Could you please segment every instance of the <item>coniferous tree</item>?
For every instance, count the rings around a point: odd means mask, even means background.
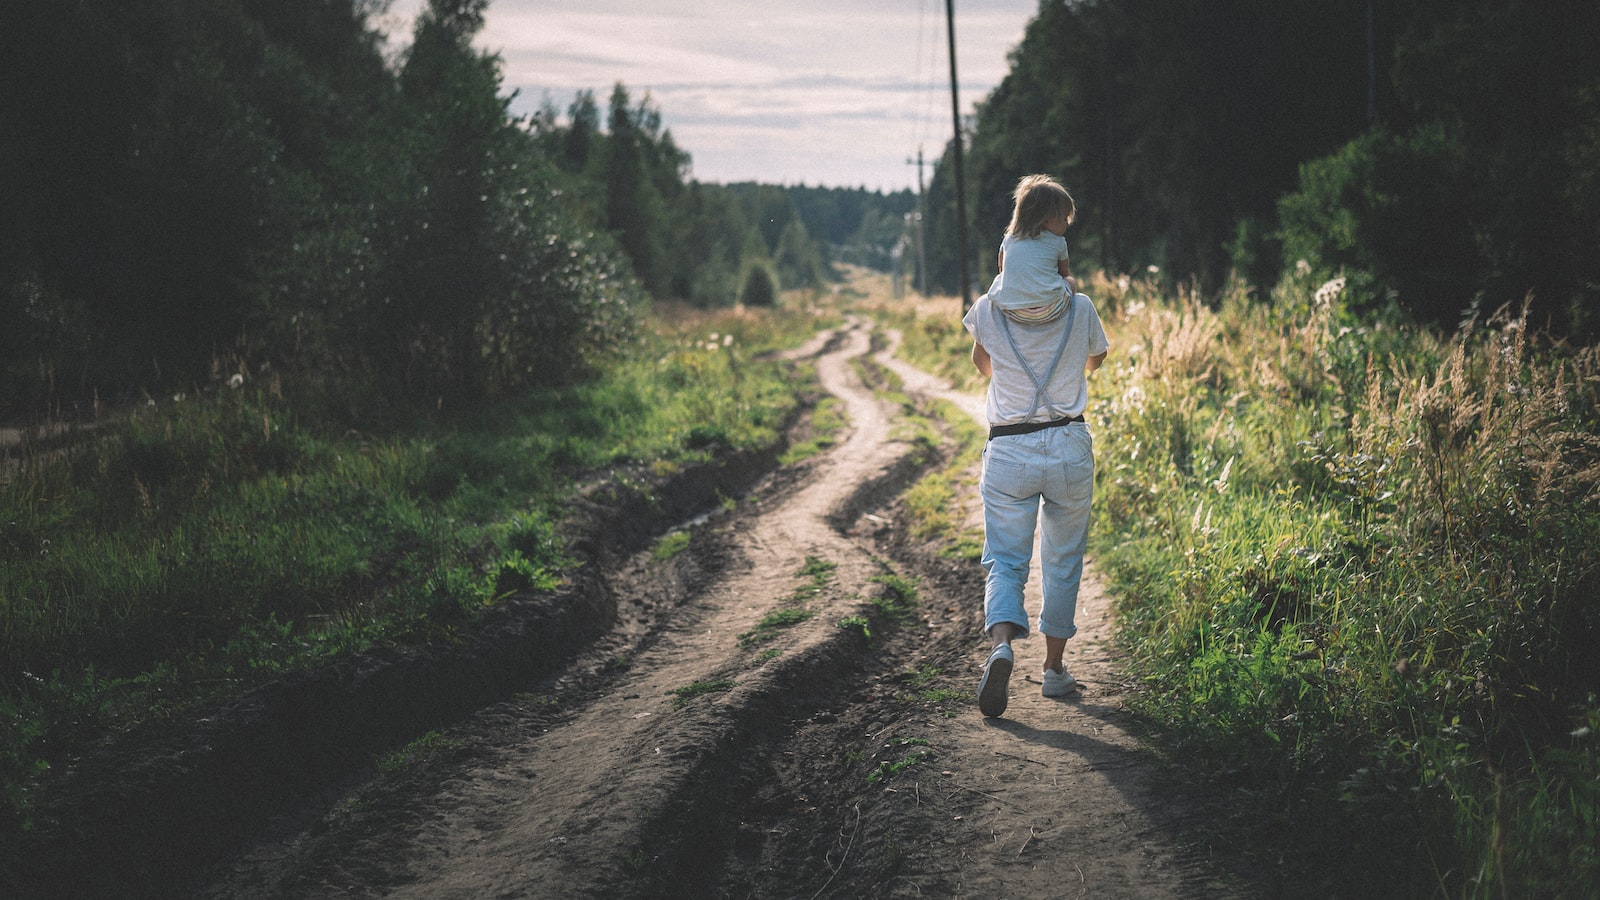
[[[393,336],[397,346],[419,340],[436,375],[452,369],[462,385],[476,383],[474,333],[488,297],[497,250],[488,239],[490,223],[489,196],[506,129],[506,101],[499,96],[498,61],[471,48],[471,41],[481,28],[488,0],[431,0],[416,26],[414,41],[401,72],[400,87],[413,116],[416,167],[423,183],[413,210],[413,228],[403,235],[408,264],[399,270],[401,279],[391,286],[403,328],[419,330]]]
[[[563,143],[562,164],[568,171],[579,173],[586,171],[599,134],[600,126],[599,112],[592,91],[584,90],[578,92],[568,110],[569,122]]]
[[[606,221],[632,260],[637,273],[650,291],[659,294],[666,287],[664,249],[664,214],[660,193],[652,173],[647,168],[647,144],[653,136],[651,126],[658,120],[652,119],[645,104],[635,108],[625,87],[618,82],[610,98],[605,162],[603,170],[606,194]]]
[[[1600,270],[1591,249],[1600,239],[1600,60],[1589,45],[1600,28],[1600,7],[1574,0],[1419,0],[1286,4],[1272,0],[1087,0],[1042,4],[1012,57],[1012,70],[980,107],[970,129],[967,175],[977,288],[993,272],[992,243],[1007,218],[1009,190],[1019,176],[1040,170],[1060,177],[1080,202],[1080,217],[1069,237],[1077,266],[1144,272],[1148,266],[1211,291],[1236,269],[1266,288],[1308,256],[1349,267],[1357,304],[1396,300],[1424,318],[1448,322],[1477,296],[1496,306],[1533,288],[1551,319],[1580,323],[1600,301]],[[936,284],[957,289],[955,208],[947,151],[929,187],[928,225]]]

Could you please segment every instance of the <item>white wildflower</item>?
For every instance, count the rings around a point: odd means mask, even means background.
[[[1307,277],[1311,272],[1311,267],[1308,261],[1304,259],[1298,259],[1295,265],[1295,272],[1298,277]]]
[[[235,389],[242,387],[245,379],[243,373],[235,373],[229,378],[228,383],[229,387]]]
[[[1345,277],[1341,276],[1327,281],[1316,290],[1314,298],[1318,306],[1328,306],[1344,289],[1346,282]]]

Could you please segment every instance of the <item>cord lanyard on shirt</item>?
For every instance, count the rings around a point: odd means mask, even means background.
[[[1067,319],[1060,343],[1042,381],[1037,376],[1020,350],[1010,327],[1009,319],[999,307],[994,307],[994,313],[998,318],[1012,350],[1025,372],[1033,383],[1036,390],[1033,400],[1033,406],[1028,415],[1028,420],[1032,419],[1035,412],[1043,405],[1049,415],[1054,415],[1054,405],[1047,391],[1047,386],[1052,378],[1062,357],[1071,332],[1076,310],[1075,296],[1069,302]]]

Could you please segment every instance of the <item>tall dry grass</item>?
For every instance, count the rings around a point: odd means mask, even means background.
[[[1344,282],[1286,283],[1265,298],[1238,283],[1213,300],[1141,279],[1098,277],[1086,280],[1113,342],[1107,365],[1092,376],[1090,417],[1098,451],[1093,552],[1118,593],[1120,637],[1142,686],[1134,702],[1162,735],[1161,745],[1191,777],[1217,783],[1231,801],[1207,821],[1265,877],[1322,896],[1583,896],[1600,878],[1600,654],[1600,347],[1576,347],[1531,331],[1526,303],[1469,320],[1455,334],[1435,334],[1387,317],[1359,318],[1347,311]],[[907,338],[902,349],[927,368],[962,373],[969,345],[954,307],[894,319]]]
[[[1104,281],[1115,360],[1097,381],[1101,478],[1097,543],[1122,592],[1124,638],[1149,686],[1141,702],[1185,750],[1227,771],[1245,768],[1267,779],[1266,794],[1336,815],[1341,847],[1362,847],[1370,865],[1351,877],[1365,887],[1473,896],[1551,890],[1577,868],[1595,877],[1596,746],[1591,730],[1600,688],[1600,496],[1600,347],[1572,347],[1528,329],[1528,304],[1504,308],[1446,337],[1346,313],[1337,280],[1318,287],[1285,285],[1268,304],[1245,299],[1240,286],[1214,306]],[[1293,803],[1262,819],[1305,843],[1319,838],[1303,821],[1280,821]],[[1339,864],[1331,851],[1312,855],[1323,865]]]

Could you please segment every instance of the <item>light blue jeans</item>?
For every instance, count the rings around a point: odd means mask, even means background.
[[[1037,629],[1048,637],[1069,638],[1076,634],[1075,616],[1089,526],[1094,479],[1092,436],[1087,424],[1076,423],[1023,435],[1005,435],[990,440],[985,448],[980,490],[984,506],[985,540],[982,563],[987,573],[985,589],[985,632],[1002,622],[1014,623],[1027,635],[1029,619],[1024,603],[1024,589],[1029,576],[1036,524],[1041,528],[1042,607]]]

